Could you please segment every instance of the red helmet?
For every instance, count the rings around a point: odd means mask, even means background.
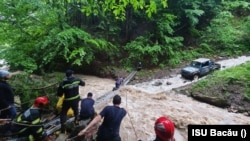
[[[34,105],[39,108],[42,108],[46,106],[47,104],[48,106],[49,101],[48,97],[44,96],[40,96],[42,97],[37,97],[34,102]]]
[[[155,127],[154,127],[156,135],[163,141],[174,141],[174,128],[175,130],[174,124],[171,120],[166,117],[160,117],[156,120],[155,125]]]

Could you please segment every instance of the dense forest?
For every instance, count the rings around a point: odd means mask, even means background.
[[[176,66],[184,61],[199,57],[225,56],[239,55],[250,51],[250,2],[247,0],[122,0],[118,1],[110,0],[101,1],[83,0],[0,0],[0,49],[1,53],[0,58],[5,59],[11,67],[12,70],[21,70],[30,73],[35,73],[40,74],[46,72],[63,71],[67,68],[71,68],[89,74],[95,74],[106,73],[110,70],[118,69],[131,70],[138,61],[143,62],[143,66],[149,68],[163,68]]]

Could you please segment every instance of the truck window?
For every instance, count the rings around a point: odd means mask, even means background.
[[[190,65],[194,67],[195,67],[199,68],[201,64],[201,63],[194,61],[192,61]]]
[[[209,66],[209,61],[207,61],[203,63],[202,66],[202,67]]]

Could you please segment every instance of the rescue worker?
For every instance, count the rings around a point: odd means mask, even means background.
[[[41,119],[41,109],[42,109],[48,105],[49,101],[49,100],[46,96],[42,96],[36,98],[32,106],[28,109],[19,115],[18,115],[13,124],[12,134],[13,133],[14,133],[21,137],[28,137],[29,141],[41,141],[46,135],[44,131]]]
[[[92,99],[93,94],[90,91],[87,95],[87,98],[82,99],[81,102],[80,116],[80,120],[85,120],[90,119],[92,120],[94,118],[95,114],[94,106],[95,100]]]
[[[142,65],[140,61],[137,65],[137,71],[140,71],[142,69]]]
[[[121,138],[119,134],[120,128],[121,123],[123,118],[124,118],[127,113],[127,112],[124,108],[120,108],[121,101],[121,97],[119,95],[115,95],[113,98],[113,106],[106,106],[87,126],[87,127],[82,130],[78,133],[78,137],[79,136],[85,135],[88,131],[90,129],[103,119],[104,119],[100,127],[98,128],[96,141],[121,141]]]
[[[14,103],[14,95],[13,91],[11,87],[7,81],[8,80],[12,77],[11,76],[9,72],[5,70],[0,70],[0,109],[1,113],[0,114],[0,118],[9,118],[14,119],[16,116],[16,109]]]
[[[118,79],[117,79],[115,84],[115,88],[113,88],[113,92],[114,91],[119,89],[121,84],[123,83],[124,79],[122,77],[118,77]]]
[[[175,129],[174,124],[169,118],[162,116],[163,117],[159,117],[155,122],[154,128],[156,136],[156,139],[153,141],[175,141],[174,136],[174,131]]]
[[[60,84],[58,88],[58,96],[62,96],[64,93],[64,98],[62,106],[62,110],[60,116],[61,128],[61,132],[64,133],[65,131],[65,123],[67,119],[67,113],[70,108],[72,108],[74,113],[75,120],[76,124],[78,122],[79,108],[79,104],[78,106],[80,99],[79,90],[79,86],[85,86],[85,82],[79,78],[74,77],[73,75],[74,71],[70,70],[67,70],[66,72],[66,76]]]

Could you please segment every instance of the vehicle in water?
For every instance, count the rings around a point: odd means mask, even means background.
[[[184,78],[192,80],[197,80],[201,77],[211,73],[216,70],[220,70],[221,68],[221,64],[217,63],[212,60],[208,58],[200,58],[195,60],[194,60],[187,66],[181,69],[181,76]]]

